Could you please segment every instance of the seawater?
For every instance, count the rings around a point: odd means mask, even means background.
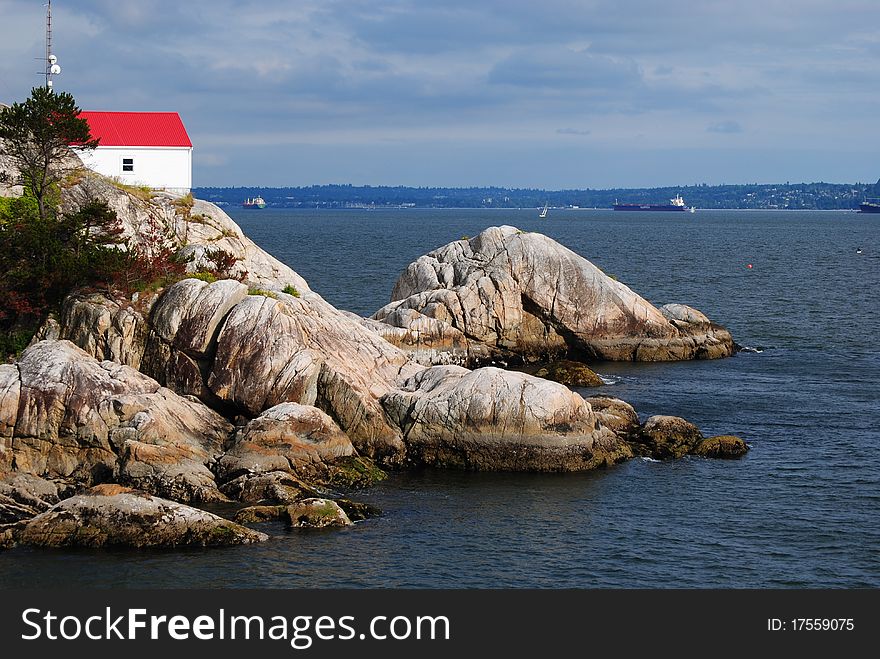
[[[508,224],[547,235],[586,257],[654,303],[678,302],[693,305],[730,329],[738,343],[760,350],[718,361],[665,364],[598,363],[594,368],[611,383],[599,391],[631,401],[643,418],[656,413],[680,415],[696,423],[706,435],[730,433],[744,437],[753,449],[740,461],[687,458],[669,463],[637,460],[603,471],[563,475],[471,473],[424,470],[400,473],[356,497],[380,505],[386,514],[344,530],[288,531],[281,524],[267,526],[274,539],[257,547],[175,551],[47,551],[22,548],[0,554],[0,585],[7,587],[72,586],[111,587],[880,587],[880,353],[876,347],[880,329],[880,218],[848,212],[766,212],[700,211],[694,214],[615,213],[610,211],[554,210],[542,221],[535,210],[232,211],[245,233],[304,276],[312,287],[337,307],[368,315],[386,303],[396,277],[407,264],[429,250],[494,225]]]

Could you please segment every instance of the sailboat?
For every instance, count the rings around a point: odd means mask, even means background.
[[[546,203],[545,205],[541,211],[539,217],[542,218],[546,218],[548,213],[548,206]]]

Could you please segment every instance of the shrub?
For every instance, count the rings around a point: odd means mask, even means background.
[[[297,298],[301,296],[298,290],[292,285],[288,284],[282,290],[282,292]]]
[[[205,250],[204,256],[206,263],[206,270],[221,279],[228,279],[233,278],[233,269],[237,262],[237,257],[222,248],[210,248]],[[238,278],[242,278],[241,274]]]

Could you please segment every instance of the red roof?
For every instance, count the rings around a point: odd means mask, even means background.
[[[88,121],[92,137],[100,139],[100,146],[192,147],[192,144],[178,113],[174,112],[115,112],[83,111],[80,116]]]

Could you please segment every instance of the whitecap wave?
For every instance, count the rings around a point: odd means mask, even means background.
[[[641,456],[641,460],[648,462],[654,463],[658,463],[662,461],[649,457],[645,456]]]
[[[739,349],[740,352],[759,354],[764,352],[764,347],[742,346]]]
[[[622,380],[622,378],[618,376],[614,376],[604,375],[598,374],[601,379],[605,385],[614,385],[620,383]]]

